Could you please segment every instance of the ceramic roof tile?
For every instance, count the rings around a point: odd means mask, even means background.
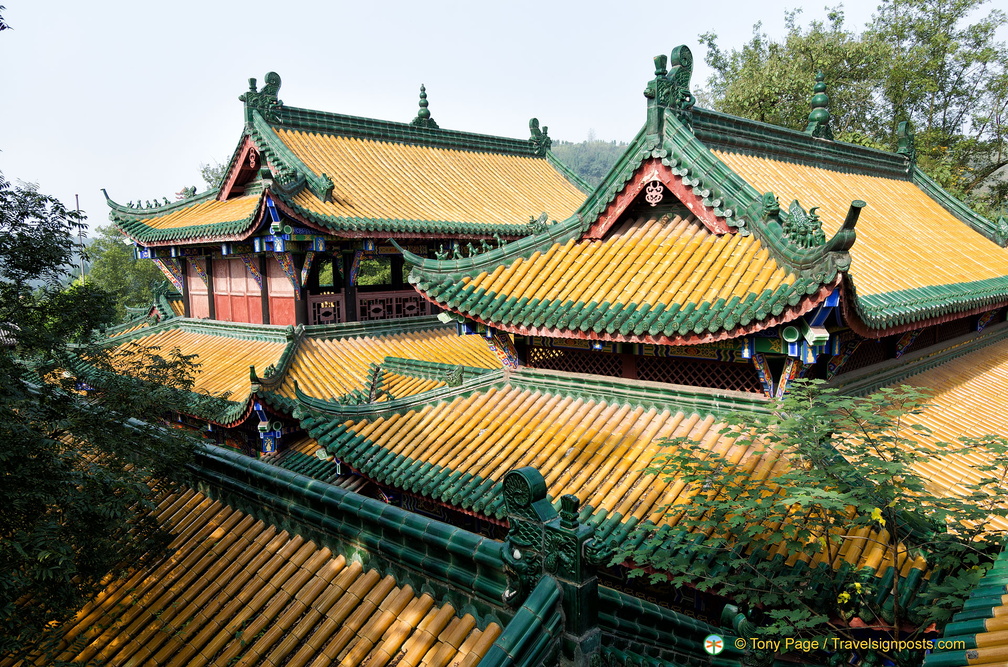
[[[944,630],[942,639],[945,645],[926,656],[924,663],[925,667],[949,667],[1005,665],[1008,661],[1008,552],[1002,552],[991,568],[978,583],[960,612],[955,614]]]
[[[470,615],[459,616],[451,605],[439,605],[428,595],[419,595],[412,590],[329,551],[284,532],[193,491],[164,495],[156,511],[158,519],[173,532],[172,555],[110,584],[61,629],[54,656],[34,654],[26,664],[49,665],[54,657],[70,664],[235,665],[303,665],[326,656],[361,665],[426,664],[448,652],[447,660],[460,663],[486,652],[485,635],[496,637],[500,630],[496,623],[478,631]],[[449,636],[444,633],[449,621],[465,631]]]
[[[155,210],[129,209],[114,204],[110,217],[132,238],[142,243],[216,237],[233,237],[250,231],[255,223],[262,199],[261,193],[236,197],[225,201],[206,199],[187,206],[179,203],[167,205],[164,214]]]
[[[236,337],[211,335],[179,328],[172,328],[135,339],[123,345],[137,345],[147,348],[158,347],[157,353],[164,356],[177,347],[183,355],[197,355],[194,361],[200,365],[194,377],[193,391],[218,395],[224,392],[230,392],[229,401],[241,401],[250,394],[249,366],[254,364],[258,368],[263,369],[277,362],[286,347],[286,342],[251,340]]]
[[[936,285],[948,285],[1008,276],[1008,251],[989,240],[955,217],[911,181],[842,172],[817,167],[715,150],[716,155],[761,192],[772,191],[785,208],[796,197],[805,208],[817,206],[827,237],[840,228],[852,200],[861,199],[867,202],[857,223],[857,240],[850,250],[852,261],[850,273],[860,297]]]
[[[932,394],[929,407],[916,417],[919,423],[931,430],[929,435],[918,439],[923,443],[956,442],[960,436],[978,437],[990,434],[1008,434],[1008,413],[1002,405],[1008,395],[1008,340],[1002,340],[906,379],[903,383],[928,389]],[[962,456],[950,457],[930,457],[915,464],[939,491],[956,491],[961,483],[974,483],[989,474],[977,472],[976,468],[988,462],[990,455],[977,451]],[[1008,519],[993,517],[990,524],[1002,530],[1008,529]]]
[[[340,338],[308,337],[301,343],[278,392],[289,399],[294,397],[294,382],[297,381],[300,389],[309,396],[332,399],[364,388],[372,364],[381,364],[385,357],[398,357],[482,368],[500,368],[500,362],[478,335],[458,336],[453,329],[435,329],[382,336],[367,336]],[[411,378],[398,373],[385,372],[383,376],[383,388],[394,397],[399,398],[441,386],[443,382]]]
[[[293,197],[294,204],[326,217],[377,220],[375,229],[388,229],[382,224],[387,220],[474,223],[480,225],[522,225],[545,210],[553,219],[564,219],[570,216],[583,201],[584,195],[545,159],[379,141],[282,129],[277,129],[277,136],[316,175],[327,174],[335,184],[330,202],[323,202],[306,190]]]
[[[671,503],[689,502],[683,484],[644,473],[662,449],[658,441],[683,435],[704,443],[708,449],[746,467],[752,477],[769,478],[784,462],[776,452],[764,453],[735,445],[733,440],[721,434],[723,425],[714,415],[590,398],[521,386],[520,381],[396,414],[337,425],[323,421],[308,429],[328,451],[369,478],[461,508],[503,518],[499,484],[505,473],[521,466],[533,466],[543,473],[551,499],[572,493],[597,516],[595,521],[625,523],[651,522],[673,526],[679,517],[664,508]],[[883,572],[893,563],[874,542],[858,541],[859,546],[846,548],[839,556],[842,561]],[[900,563],[904,574],[921,563],[905,559]]]
[[[602,240],[568,240],[496,268],[444,280],[416,268],[410,280],[441,306],[518,333],[587,334],[621,340],[650,340],[698,335],[727,335],[737,327],[744,327],[797,305],[804,296],[820,290],[823,286],[795,276],[778,265],[756,237],[737,234],[715,235],[693,218],[629,218]]]

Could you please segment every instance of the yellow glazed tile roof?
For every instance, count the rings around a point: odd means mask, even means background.
[[[444,307],[513,332],[534,335],[557,335],[565,330],[612,339],[661,342],[686,336],[727,336],[740,327],[758,325],[771,315],[776,317],[824,287],[811,278],[798,278],[779,265],[755,236],[713,233],[695,219],[676,217],[626,219],[602,240],[573,239],[481,272],[450,279],[417,268],[410,278],[423,293]]]
[[[561,220],[570,216],[582,202],[585,196],[544,159],[402,144],[278,129],[277,134],[287,147],[317,175],[327,174],[335,184],[330,202],[324,203],[306,190],[294,197],[294,203],[319,215],[353,218],[456,222],[496,225],[522,224],[544,211],[553,219]]]
[[[139,219],[146,227],[154,229],[173,229],[241,221],[247,220],[256,212],[260,199],[259,194],[238,197],[225,201],[219,201],[214,199],[176,210],[161,216],[145,217]]]
[[[198,355],[194,361],[199,364],[193,391],[218,395],[224,392],[230,392],[229,401],[242,401],[250,392],[249,366],[254,364],[259,370],[277,362],[287,343],[281,342],[259,341],[198,333],[175,328],[142,337],[125,344],[159,348],[157,354],[163,356],[177,347],[185,355]]]
[[[917,418],[919,423],[929,428],[932,434],[919,440],[924,443],[955,442],[961,436],[977,437],[990,434],[1008,435],[1008,340],[1002,340],[909,378],[901,383],[921,387],[932,392],[931,404]],[[963,457],[934,457],[920,462],[916,465],[935,486],[937,491],[961,492],[960,483],[974,483],[987,474],[977,472],[973,467],[984,465],[989,459],[983,453],[977,452]],[[1008,519],[993,517],[990,524],[1002,530],[1008,530]],[[1008,487],[1003,490],[1008,499]]]
[[[633,219],[625,222],[603,241],[570,241],[563,245],[556,244],[547,251],[499,268],[491,274],[484,273],[471,280],[470,286],[506,297],[537,299],[554,303],[578,303],[697,304],[761,293],[794,282],[794,277],[780,268],[754,236],[729,235],[717,236],[693,218],[675,219]]]
[[[516,468],[533,465],[544,475],[551,498],[572,493],[596,512],[606,511],[606,522],[652,521],[660,525],[675,525],[679,517],[662,509],[668,504],[689,502],[683,484],[644,473],[661,449],[655,441],[686,435],[733,462],[742,462],[753,476],[771,479],[775,470],[786,464],[778,453],[740,447],[720,432],[724,426],[713,416],[567,396],[508,384],[407,412],[384,417],[309,430],[328,451],[374,480],[492,516],[501,512],[500,499],[481,482],[487,479],[499,484],[505,473]],[[858,568],[869,567],[881,574],[892,560],[873,540],[850,540],[838,557]],[[924,563],[903,558],[901,564],[903,575]],[[397,456],[375,456],[372,444]],[[805,556],[792,554],[792,561]]]
[[[326,339],[309,337],[302,341],[278,391],[283,397],[294,398],[294,381],[305,394],[319,398],[331,399],[364,388],[371,364],[380,364],[386,356],[484,368],[500,369],[501,363],[478,335],[458,336],[453,329],[435,329],[384,336],[367,336],[352,338]],[[383,388],[397,398],[427,391],[443,383],[388,373],[384,373]]]
[[[171,556],[109,585],[64,627],[55,658],[72,664],[197,666],[210,665],[393,665],[475,665],[501,631],[493,622],[482,632],[471,615],[460,615],[450,604],[438,605],[434,599],[342,557],[193,491],[164,496],[157,510],[157,518],[175,533]],[[1,665],[54,664],[49,656],[34,656],[27,662],[0,661]]]
[[[1008,252],[953,216],[910,181],[838,172],[821,168],[715,150],[719,158],[761,192],[773,191],[784,209],[796,198],[807,209],[817,205],[827,237],[839,230],[852,200],[861,199],[867,202],[857,223],[857,239],[850,251],[852,262],[850,272],[860,297],[914,288],[976,281],[1008,275]]]

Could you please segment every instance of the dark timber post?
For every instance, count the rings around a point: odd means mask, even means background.
[[[267,256],[263,254],[258,256],[259,271],[262,278],[261,298],[262,320],[264,324],[270,324],[269,299],[269,290],[268,269]]]

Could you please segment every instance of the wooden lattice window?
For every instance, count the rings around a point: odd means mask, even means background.
[[[655,357],[639,356],[637,360],[637,378],[643,380],[755,393],[762,393],[762,388],[757,371],[753,365],[749,364],[669,357]]]
[[[892,337],[879,340],[864,340],[853,354],[839,370],[840,374],[848,373],[858,369],[879,363],[894,356],[892,349]]]
[[[972,333],[976,330],[976,317],[965,317],[940,324],[935,327],[935,338],[936,342],[941,342]]]
[[[929,327],[918,335],[914,342],[905,349],[903,354],[905,355],[915,351],[923,349],[935,344],[935,327]]]
[[[619,355],[581,350],[558,348],[545,348],[533,347],[528,350],[527,363],[530,367],[570,372],[618,377],[622,377],[622,360]]]

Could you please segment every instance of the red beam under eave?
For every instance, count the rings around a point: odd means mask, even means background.
[[[880,339],[887,336],[899,334],[979,314],[1004,307],[1008,304],[1008,299],[980,306],[967,310],[916,321],[888,328],[878,329],[872,329],[861,319],[853,305],[849,282],[849,278],[845,278],[841,286],[841,303],[843,315],[848,326],[858,335],[870,339]]]
[[[632,177],[585,234],[585,239],[601,239],[623,213],[636,199],[646,185],[655,181],[660,181],[672,195],[688,208],[700,222],[713,233],[721,235],[733,231],[726,222],[724,217],[716,216],[711,208],[704,206],[703,199],[695,194],[692,189],[685,185],[682,178],[673,174],[670,168],[657,159],[652,158],[643,162]]]
[[[805,296],[796,306],[786,308],[779,316],[771,316],[754,324],[729,331],[703,334],[690,334],[683,337],[622,335],[574,331],[565,329],[504,325],[488,321],[446,306],[429,297],[425,292],[417,290],[421,296],[441,309],[456,313],[481,324],[503,331],[519,335],[631,343],[667,345],[696,345],[731,339],[750,334],[788,322],[809,312],[826,299],[840,283],[842,279],[838,274],[837,279],[822,287],[814,294]]]

